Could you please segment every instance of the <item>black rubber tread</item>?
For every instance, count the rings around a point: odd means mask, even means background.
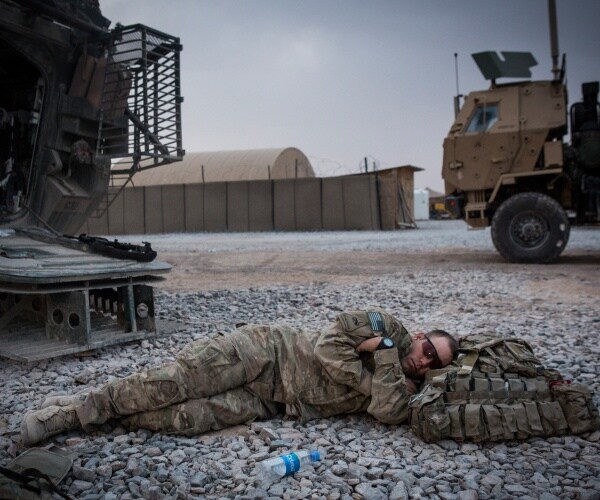
[[[558,202],[546,194],[534,192],[526,192],[514,195],[503,202],[493,216],[491,227],[492,240],[499,253],[510,262],[525,263],[549,263],[557,260],[567,244],[570,233],[570,226],[567,215]],[[545,225],[545,229],[542,241],[528,246],[511,234],[511,226],[515,226],[519,221],[528,217]]]

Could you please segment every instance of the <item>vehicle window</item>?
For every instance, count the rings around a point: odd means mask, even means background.
[[[498,119],[498,105],[496,104],[478,105],[468,124],[466,131],[468,133],[484,132],[490,129]]]

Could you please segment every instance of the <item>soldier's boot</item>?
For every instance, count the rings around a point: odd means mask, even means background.
[[[82,405],[91,389],[88,389],[72,395],[66,395],[50,396],[45,399],[41,404],[39,408],[42,409],[51,406],[59,406]]]
[[[52,406],[41,409],[28,412],[25,416],[21,424],[21,435],[24,446],[30,446],[57,434],[82,427],[77,416],[75,405],[69,406]]]

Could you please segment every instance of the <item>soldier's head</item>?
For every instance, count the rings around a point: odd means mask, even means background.
[[[412,379],[421,380],[429,370],[442,368],[450,364],[454,358],[458,350],[458,344],[455,338],[444,330],[433,330],[427,333],[420,332],[413,335],[411,349],[409,353],[401,359],[401,366],[406,376]]]

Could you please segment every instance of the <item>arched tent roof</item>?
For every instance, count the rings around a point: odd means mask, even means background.
[[[167,185],[249,180],[282,179],[300,177],[315,177],[314,171],[306,155],[295,147],[284,148],[186,153],[182,161],[142,171],[133,176],[134,185],[139,186]]]

